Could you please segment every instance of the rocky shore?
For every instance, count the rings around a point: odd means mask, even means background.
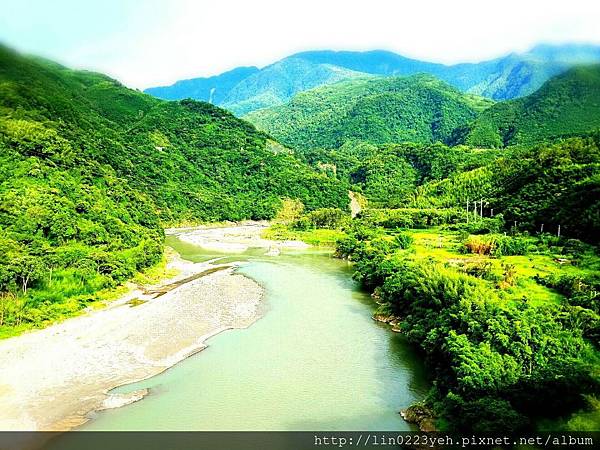
[[[89,411],[118,407],[142,399],[148,392],[137,391],[127,394],[111,394],[110,389],[153,376],[206,347],[205,340],[226,329],[247,327],[260,317],[263,288],[252,280],[234,272],[235,267],[205,263],[190,263],[175,256],[168,265],[179,270],[179,275],[158,285],[133,290],[104,309],[90,312],[44,329],[30,332],[0,342],[0,430],[68,430],[86,421]]]

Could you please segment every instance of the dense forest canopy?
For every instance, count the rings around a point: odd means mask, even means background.
[[[245,118],[287,145],[304,150],[311,148],[336,148],[351,140],[358,140],[375,144],[406,142],[435,142],[449,139],[453,130],[474,120],[479,112],[492,104],[489,100],[465,94],[429,75],[417,75],[410,77],[361,79],[333,84],[298,94],[288,104],[248,114]]]
[[[349,183],[354,190],[363,194],[369,202],[370,207],[394,207],[405,206],[413,201],[418,187],[426,183],[448,179],[455,175],[472,170],[493,162],[499,155],[499,151],[491,149],[475,149],[465,146],[450,147],[441,143],[425,144],[408,143],[376,145],[367,142],[351,140],[334,150],[312,149],[302,151],[302,155],[308,163]]]
[[[598,112],[600,105],[600,65],[576,67],[546,82],[538,91],[524,98],[498,103],[481,114],[472,123],[457,130],[452,141],[480,147],[504,147],[516,144],[533,144],[544,140],[577,135],[600,129],[600,116]]]
[[[309,210],[320,207],[346,207],[348,200],[345,186],[337,180],[315,171],[294,157],[293,153],[225,110],[197,101],[166,102],[124,87],[114,80],[96,73],[70,70],[49,61],[20,55],[0,46],[0,237],[2,252],[0,256],[0,325],[24,321],[37,322],[60,312],[61,308],[76,309],[81,303],[65,303],[66,299],[81,298],[84,303],[99,289],[125,280],[142,268],[157,262],[162,253],[163,224],[190,221],[210,221],[271,218],[284,198],[300,199]]]

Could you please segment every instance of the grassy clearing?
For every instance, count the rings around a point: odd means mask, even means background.
[[[504,299],[520,301],[524,298],[533,305],[540,305],[548,302],[553,303],[559,303],[563,297],[560,293],[539,283],[537,280],[552,275],[588,275],[599,270],[600,258],[592,252],[586,252],[575,262],[565,255],[553,253],[549,251],[510,256],[495,256],[466,253],[462,252],[462,235],[458,232],[453,232],[437,227],[425,229],[413,229],[405,230],[413,239],[412,247],[403,252],[412,253],[412,259],[431,260],[460,269],[475,266],[489,266],[490,285],[501,288]],[[501,281],[508,276],[513,279],[509,284]],[[536,238],[530,238],[533,244]],[[396,234],[390,231],[390,235]]]
[[[462,241],[464,237],[460,232],[444,230],[441,226],[424,229],[412,229],[401,231],[409,234],[414,241],[409,249],[400,251],[413,255],[410,257],[419,260],[432,260],[461,270],[475,266],[489,266],[488,282],[490,286],[501,290],[503,300],[518,301],[525,299],[533,305],[541,305],[547,303],[560,303],[563,297],[560,293],[539,283],[538,280],[552,275],[586,275],[596,272],[600,269],[600,257],[590,252],[582,254],[575,266],[566,255],[556,254],[549,251],[508,256],[495,256],[464,253]],[[334,247],[337,240],[347,235],[342,230],[314,229],[305,231],[295,230],[286,225],[276,224],[264,231],[262,236],[267,239],[280,240],[301,240],[311,245],[325,247]],[[392,240],[394,235],[400,232],[388,231],[388,239]],[[535,242],[535,238],[531,237],[531,243]],[[567,260],[561,263],[561,259]]]

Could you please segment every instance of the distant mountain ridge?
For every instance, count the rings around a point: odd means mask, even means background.
[[[344,80],[366,76],[361,72],[357,72],[350,69],[326,63],[320,64],[314,64],[304,58],[289,57],[267,67],[243,80],[231,89],[221,106],[240,116],[256,110],[284,103],[290,99],[293,95],[319,86],[332,84]]]
[[[239,67],[216,76],[212,76],[207,78],[197,78],[178,81],[170,86],[148,88],[144,92],[153,96],[167,100],[177,100],[187,98],[209,102],[215,104],[219,104],[224,100],[231,89],[240,82],[251,75],[260,71],[257,67],[252,66],[250,67]]]
[[[255,67],[235,69],[213,77],[180,81],[170,86],[146,89],[147,93],[169,100],[191,98],[207,101],[226,108],[240,116],[260,109],[279,105],[285,103],[299,92],[348,79],[371,76],[407,76],[422,73],[433,75],[464,92],[480,95],[495,100],[506,100],[525,96],[537,90],[550,78],[561,73],[578,64],[600,63],[600,46],[585,44],[569,44],[559,45],[541,44],[524,53],[514,53],[498,58],[482,62],[447,65],[408,58],[390,51],[378,50],[361,52],[349,51],[308,51],[295,54],[260,69]]]
[[[483,112],[471,123],[455,132],[453,144],[460,143],[482,147],[503,147],[516,144],[532,144],[537,142],[600,131],[600,65],[574,67],[565,72],[550,79],[537,91],[525,97],[497,103]]]
[[[396,142],[411,142],[428,143],[448,140],[454,130],[458,127],[465,126],[475,119],[480,112],[492,105],[493,101],[462,92],[431,75],[420,74],[407,77],[371,77],[345,81],[317,88],[297,94],[286,104],[256,111],[244,116],[259,129],[264,130],[284,144],[300,150],[315,148],[336,148],[348,141],[362,141],[377,145]]]

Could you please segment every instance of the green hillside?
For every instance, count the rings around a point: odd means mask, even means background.
[[[585,66],[575,68],[548,81],[536,92],[524,98],[498,103],[484,112],[470,125],[458,130],[454,137],[454,141],[476,146],[495,147],[502,147],[515,144],[529,144],[555,138],[588,133],[600,129],[600,66]]]
[[[417,144],[411,143],[376,145],[358,141],[349,141],[336,149],[312,149],[304,151],[302,155],[311,166],[327,172],[350,184],[352,190],[363,195],[368,202],[369,207],[400,207],[406,204],[407,198],[412,199],[417,188],[428,182],[437,181],[486,165],[495,160],[501,151],[493,149],[474,149],[464,146],[449,147],[441,143],[427,144]]]
[[[543,231],[557,233],[559,224],[563,235],[597,243],[600,235],[600,134],[588,137],[565,139],[553,144],[545,143],[530,147],[503,150],[500,157],[490,163],[478,168],[455,173],[445,179],[431,180],[419,187],[410,198],[405,200],[404,206],[423,208],[464,208],[468,200],[473,208],[473,201],[484,201],[483,210],[487,216],[492,213],[503,216],[503,221],[510,229],[516,224],[521,230],[533,233]]]
[[[241,81],[229,91],[227,96],[220,105],[240,116],[256,110],[282,104],[288,101],[295,93],[300,92],[319,86],[338,82],[342,80],[360,77],[366,75],[347,69],[327,64],[315,64],[299,58],[290,57],[269,66]]]
[[[454,129],[473,120],[478,112],[489,106],[493,102],[477,97],[463,94],[431,76],[425,74],[402,78],[371,78],[346,81],[304,92],[295,96],[288,104],[248,114],[245,118],[283,143],[298,149],[321,148],[336,148],[351,140],[358,140],[375,144],[398,142],[430,142],[446,140]]]
[[[70,70],[48,61],[22,56],[0,46],[0,248],[0,326],[39,322],[81,308],[99,289],[114,285],[159,260],[162,254],[162,224],[188,220],[209,221],[271,218],[284,197],[299,199],[310,209],[325,206],[346,208],[347,191],[341,183],[315,172],[251,125],[216,107],[195,101],[166,102],[124,87],[117,82],[100,74]]]

